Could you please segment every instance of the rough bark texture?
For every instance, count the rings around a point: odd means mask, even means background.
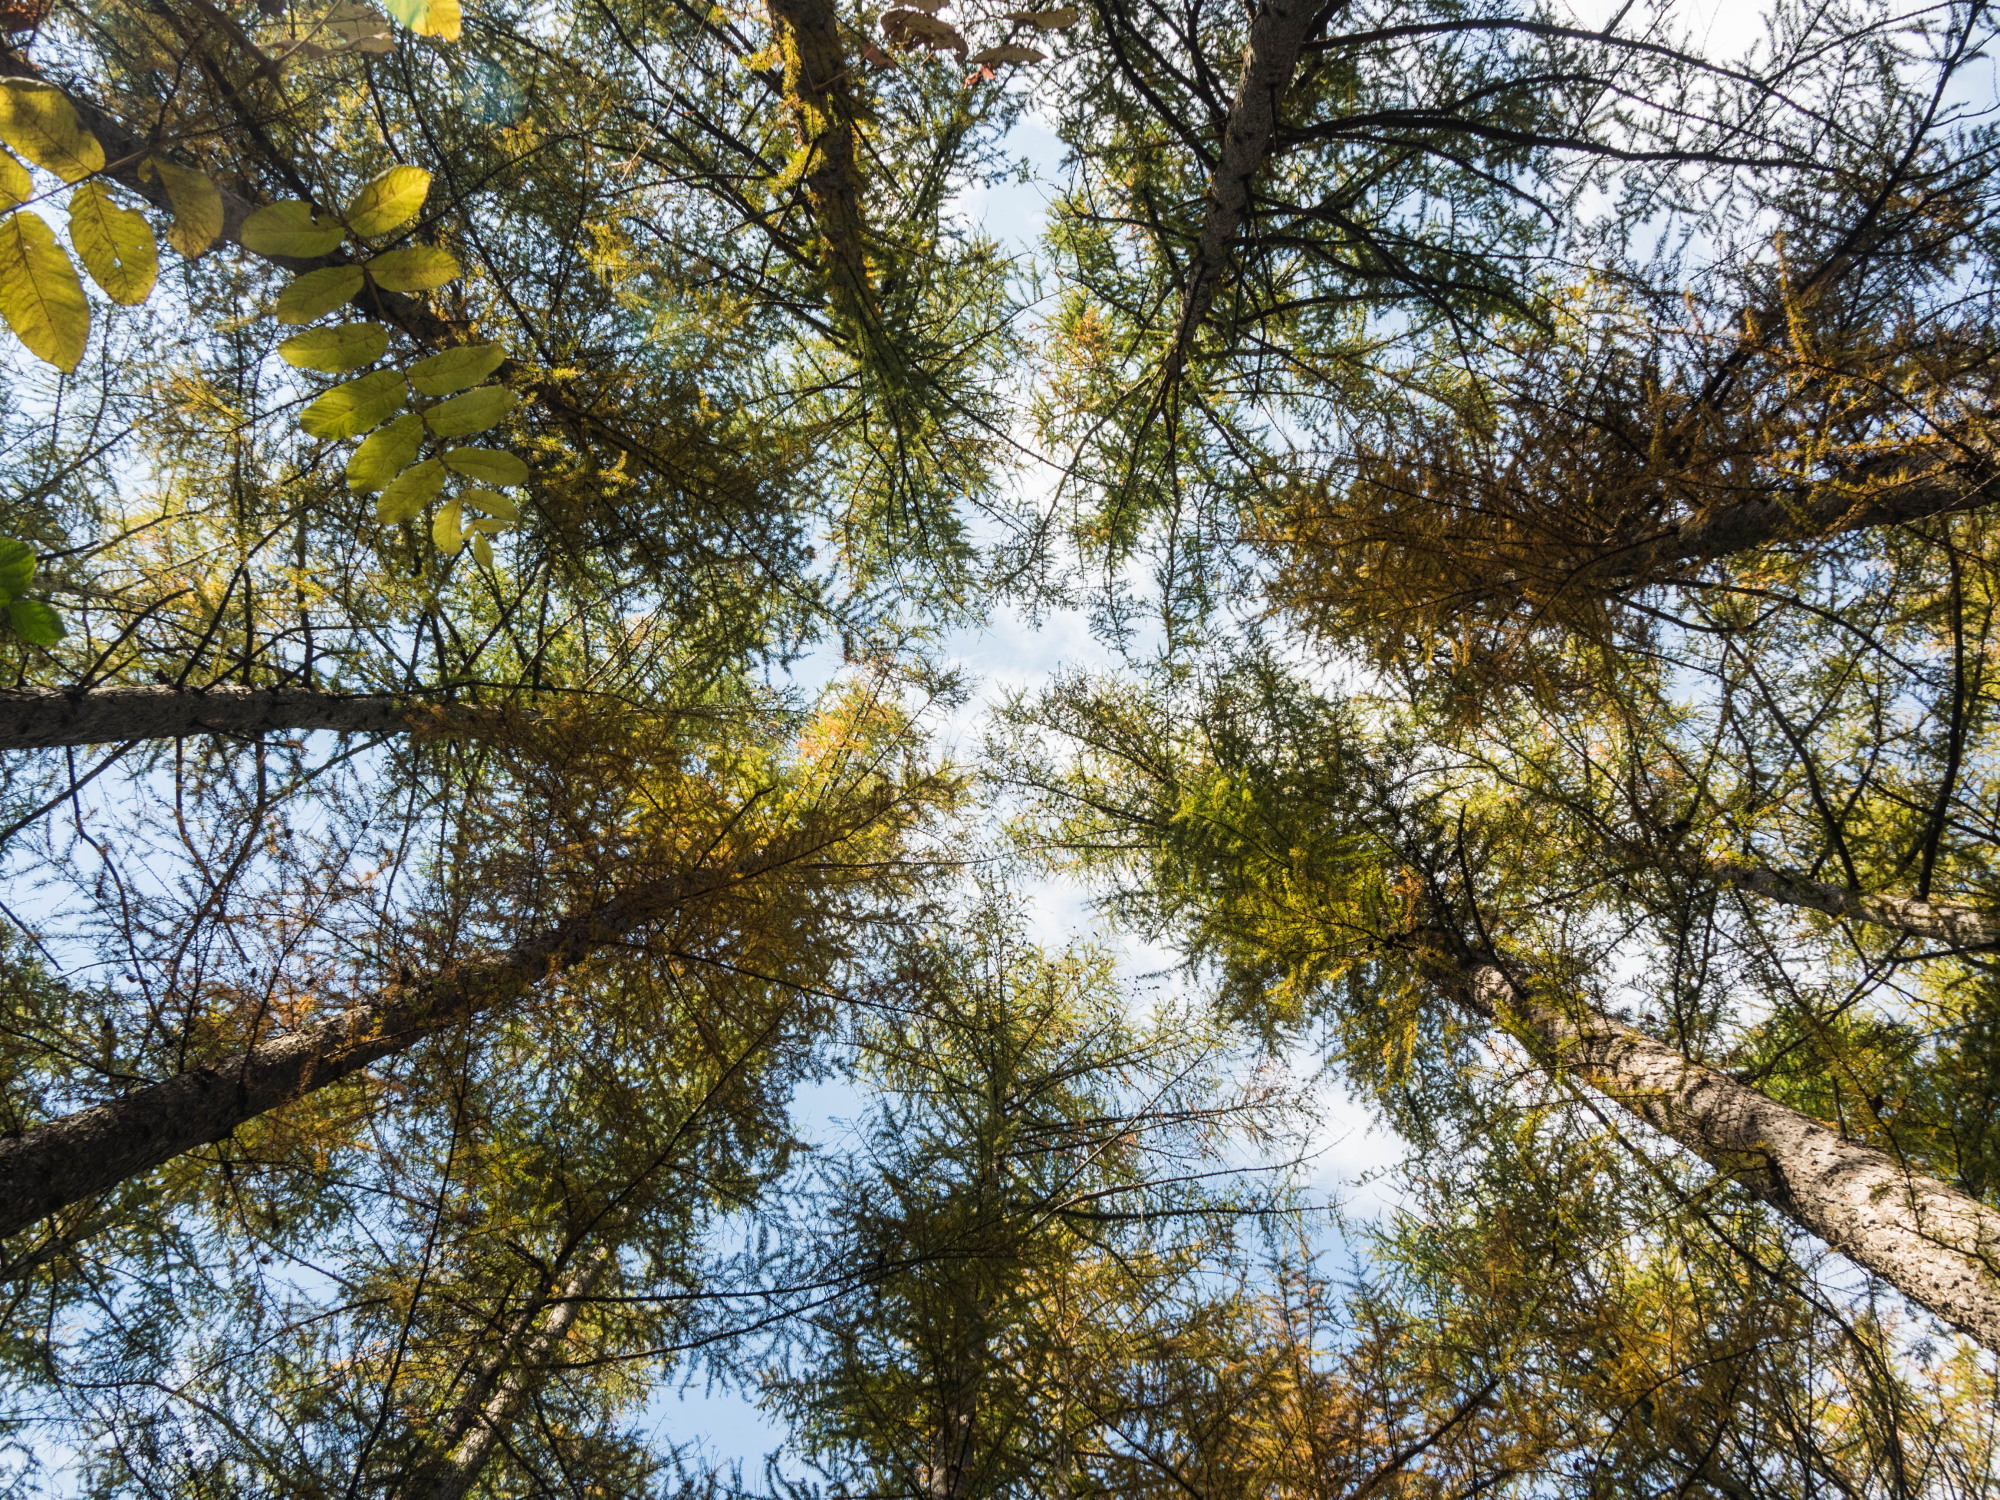
[[[0,1237],[16,1233],[52,1213],[198,1147],[224,1138],[246,1121],[352,1074],[471,1016],[505,1004],[534,984],[571,966],[725,878],[714,872],[704,880],[681,878],[658,882],[604,901],[495,959],[461,964],[425,981],[397,986],[380,999],[254,1046],[234,1060],[199,1067],[0,1142]]]
[[[461,1500],[474,1487],[504,1432],[539,1385],[593,1291],[616,1258],[610,1245],[599,1245],[557,1291],[531,1300],[518,1316],[500,1348],[479,1372],[433,1446],[439,1455],[420,1469],[400,1493],[407,1500]]]
[[[1956,949],[1979,949],[2000,946],[2000,917],[1960,903],[1881,894],[1863,894],[1838,886],[1749,865],[1732,863],[1717,868],[1720,879],[1769,899],[1942,942]]]
[[[862,184],[857,166],[856,109],[834,6],[827,0],[769,0],[769,12],[783,57],[783,87],[794,118],[802,153],[795,166],[820,237],[834,306],[866,339],[873,338],[876,320],[873,290],[868,270]]]
[[[1492,963],[1474,963],[1465,970],[1464,999],[1478,1014],[1513,1027],[1546,1062],[1571,1073],[1720,1169],[1835,1249],[1989,1349],[2000,1350],[2000,1212],[1863,1144],[1592,1008],[1558,1009],[1539,1001]]]
[[[392,733],[408,730],[412,701],[388,695],[346,695],[282,688],[258,689],[230,686],[190,689],[161,686],[111,686],[78,691],[30,688],[0,689],[0,749],[76,746],[213,734],[252,736],[265,732],[322,730]]]
[[[1244,52],[1238,86],[1225,125],[1221,150],[1206,193],[1204,217],[1172,347],[1164,371],[1164,383],[1171,384],[1183,370],[1195,335],[1208,313],[1239,234],[1250,213],[1252,183],[1270,155],[1282,99],[1290,87],[1302,49],[1321,13],[1321,0],[1266,0],[1252,20],[1249,42]]]

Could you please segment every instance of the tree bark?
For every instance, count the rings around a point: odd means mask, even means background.
[[[1587,1005],[1561,1009],[1543,1003],[1491,961],[1473,961],[1463,966],[1460,999],[1474,1012],[1515,1031],[1546,1064],[1575,1076],[1738,1181],[1752,1193],[1988,1350],[2000,1350],[2000,1212],[1934,1178],[1916,1172],[1883,1151],[1848,1140],[1837,1131]]]
[[[1883,893],[1862,894],[1843,887],[1742,863],[1726,862],[1712,868],[1720,880],[1776,901],[1945,943],[1956,949],[1976,950],[2000,946],[2000,916],[1957,902],[1920,899]]]
[[[1225,123],[1221,149],[1205,198],[1204,216],[1172,346],[1163,373],[1162,386],[1172,385],[1184,369],[1195,335],[1208,314],[1242,226],[1249,216],[1252,182],[1270,156],[1280,105],[1292,82],[1304,44],[1329,12],[1320,0],[1265,0],[1254,16],[1239,75],[1239,83]]]
[[[472,1016],[495,1008],[689,900],[719,889],[733,876],[714,870],[650,883],[602,901],[496,958],[457,965],[423,982],[399,984],[381,998],[257,1045],[231,1060],[202,1066],[0,1141],[0,1238],[17,1232],[62,1208],[117,1185],[194,1148],[223,1139],[242,1123],[355,1073]]]
[[[583,1306],[615,1259],[614,1247],[603,1243],[588,1256],[557,1292],[531,1300],[491,1360],[486,1363],[432,1446],[433,1457],[421,1465],[400,1492],[402,1500],[462,1500],[478,1480],[505,1430],[547,1375],[550,1362],[566,1340]]]
[[[385,694],[351,695],[285,688],[260,689],[226,685],[195,689],[143,685],[102,687],[73,691],[39,688],[0,689],[0,749],[45,748],[175,738],[200,734],[226,734],[248,737],[267,732],[329,730],[341,732],[400,733],[410,728],[410,714],[423,706],[411,699]]]

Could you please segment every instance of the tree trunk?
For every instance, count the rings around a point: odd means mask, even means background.
[[[1269,157],[1283,97],[1290,87],[1304,43],[1328,13],[1319,0],[1265,0],[1254,15],[1235,94],[1224,128],[1220,153],[1205,197],[1204,217],[1172,346],[1161,383],[1170,386],[1181,374],[1196,334],[1207,315],[1241,229],[1250,212],[1252,182]]]
[[[1514,1029],[1549,1066],[1566,1070],[1740,1182],[1749,1191],[1989,1350],[2000,1350],[2000,1213],[1938,1180],[1914,1171],[1880,1150],[1849,1141],[1837,1131],[1593,1008],[1558,1009],[1537,1000],[1493,963],[1474,961],[1462,970],[1461,1000],[1480,1015]]]
[[[1975,950],[2000,946],[2000,917],[1958,902],[1925,900],[1887,894],[1861,894],[1842,887],[1741,863],[1727,862],[1713,868],[1717,878],[1775,901],[1946,943],[1954,949]]]
[[[268,732],[327,730],[342,732],[397,733],[408,730],[410,713],[422,707],[411,699],[389,695],[350,695],[285,688],[262,689],[223,685],[200,689],[153,686],[112,686],[73,691],[37,688],[0,689],[0,749],[44,748],[174,738],[202,734],[224,734],[248,737]]]
[[[397,985],[384,997],[255,1046],[234,1059],[197,1068],[0,1141],[0,1238],[16,1233],[55,1211],[130,1179],[187,1151],[222,1139],[254,1117],[344,1078],[471,1016],[498,1007],[684,902],[721,887],[731,876],[715,871],[651,883],[598,904],[495,959],[460,964],[424,982]]]
[[[556,1293],[531,1300],[491,1360],[487,1362],[432,1445],[432,1458],[419,1465],[413,1477],[399,1492],[403,1500],[462,1500],[475,1484],[504,1433],[548,1373],[549,1364],[567,1338],[583,1306],[616,1257],[612,1245],[602,1244],[589,1255]]]

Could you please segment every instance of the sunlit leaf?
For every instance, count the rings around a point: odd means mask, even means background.
[[[66,631],[60,616],[54,608],[43,601],[16,599],[7,604],[6,609],[9,622],[16,634],[35,645],[51,646],[64,637]]]
[[[461,503],[455,499],[441,507],[433,523],[432,538],[439,549],[449,555],[456,554],[464,544],[466,534],[460,525],[461,517]]]
[[[32,179],[26,167],[10,154],[0,151],[0,209],[9,208],[27,201],[34,193]]]
[[[276,301],[274,312],[280,322],[292,325],[307,323],[351,301],[364,285],[365,275],[358,266],[338,266],[308,272],[296,278],[282,290]]]
[[[366,236],[381,235],[407,224],[417,216],[425,200],[431,179],[429,172],[412,166],[398,165],[372,179],[359,190],[345,211],[349,226],[355,233]]]
[[[0,595],[9,598],[17,597],[28,587],[36,571],[37,559],[32,547],[18,539],[0,539]]]
[[[379,287],[396,292],[412,292],[430,289],[448,282],[461,274],[459,264],[449,252],[437,247],[414,246],[377,255],[366,263],[367,274]]]
[[[240,234],[241,244],[257,254],[298,258],[309,258],[327,254],[339,246],[345,238],[345,232],[335,220],[315,217],[309,204],[299,200],[288,200],[262,207],[245,219]]]
[[[165,188],[173,207],[173,222],[167,233],[167,240],[179,254],[191,259],[203,253],[221,233],[224,219],[221,195],[215,183],[204,173],[153,157],[141,165],[141,176],[156,176]]]
[[[526,484],[530,473],[524,461],[511,452],[473,447],[456,447],[443,454],[444,462],[454,471],[487,484],[505,487],[516,487]]]
[[[385,352],[389,337],[389,330],[377,322],[358,322],[311,330],[292,336],[278,345],[278,353],[290,364],[299,368],[332,373],[344,372],[371,364]]]
[[[488,429],[504,419],[516,404],[517,394],[507,387],[489,386],[472,390],[451,398],[425,411],[424,417],[432,432],[441,437],[461,437]]]
[[[493,564],[493,555],[492,548],[487,536],[478,532],[473,532],[470,536],[470,549],[475,560],[482,566],[491,568]]]
[[[115,302],[126,305],[142,304],[158,279],[158,249],[151,227],[141,213],[117,205],[102,182],[94,181],[79,186],[72,194],[69,205],[69,236],[77,256],[93,280]]]
[[[414,389],[423,395],[442,396],[468,388],[487,378],[505,360],[505,349],[499,342],[455,348],[417,362],[409,367],[408,377]]]
[[[435,37],[448,41],[457,41],[460,36],[462,19],[459,0],[385,0],[386,8],[396,19],[418,35]]]
[[[367,438],[352,455],[347,466],[347,483],[351,490],[363,494],[380,490],[412,463],[422,443],[424,430],[421,417],[414,412],[387,423]]]
[[[31,211],[17,211],[0,220],[0,314],[31,352],[66,373],[74,370],[87,346],[90,324],[89,305],[75,270],[47,223]]]
[[[401,372],[393,369],[373,373],[334,387],[311,402],[300,415],[299,426],[311,436],[333,439],[351,437],[374,428],[405,404],[407,393]]]
[[[519,507],[512,499],[490,489],[482,488],[470,488],[461,493],[461,499],[464,505],[506,522],[517,522],[520,517]]]
[[[82,127],[68,99],[53,85],[28,79],[0,78],[0,139],[20,155],[71,183],[104,169],[104,152],[96,137]]]
[[[397,475],[384,489],[377,501],[376,510],[377,520],[386,523],[395,523],[415,517],[441,491],[446,471],[438,460],[430,459],[409,467]]]

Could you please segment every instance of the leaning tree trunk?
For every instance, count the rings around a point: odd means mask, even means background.
[[[71,1204],[130,1179],[189,1150],[218,1141],[252,1118],[347,1077],[467,1018],[509,1003],[533,985],[567,969],[686,901],[719,889],[733,878],[725,871],[653,881],[595,905],[494,959],[460,964],[422,982],[398,984],[377,1000],[255,1046],[233,1059],[199,1067],[0,1141],[0,1237],[10,1235]]]
[[[1778,902],[1946,943],[1955,949],[1982,949],[2000,946],[2000,916],[1954,901],[1928,900],[1882,893],[1864,894],[1839,886],[1743,863],[1726,862],[1711,868],[1718,879]]]
[[[385,694],[352,695],[287,688],[251,688],[223,685],[198,689],[140,685],[72,690],[37,688],[0,689],[0,749],[41,748],[131,742],[209,734],[248,737],[271,732],[324,730],[386,734],[408,731],[411,714],[423,706],[410,698]]]
[[[1463,969],[1458,993],[1470,1009],[1515,1031],[1545,1063],[1580,1079],[1743,1184],[1749,1191],[1986,1348],[2000,1351],[2000,1212],[1762,1093],[1591,1007],[1559,1008],[1539,1000],[1492,962],[1473,962]]]
[[[539,1388],[589,1297],[615,1259],[614,1246],[602,1243],[586,1257],[558,1291],[529,1301],[492,1358],[483,1366],[442,1431],[431,1442],[430,1457],[418,1464],[410,1480],[397,1491],[401,1500],[462,1500],[476,1483],[509,1425]]]

